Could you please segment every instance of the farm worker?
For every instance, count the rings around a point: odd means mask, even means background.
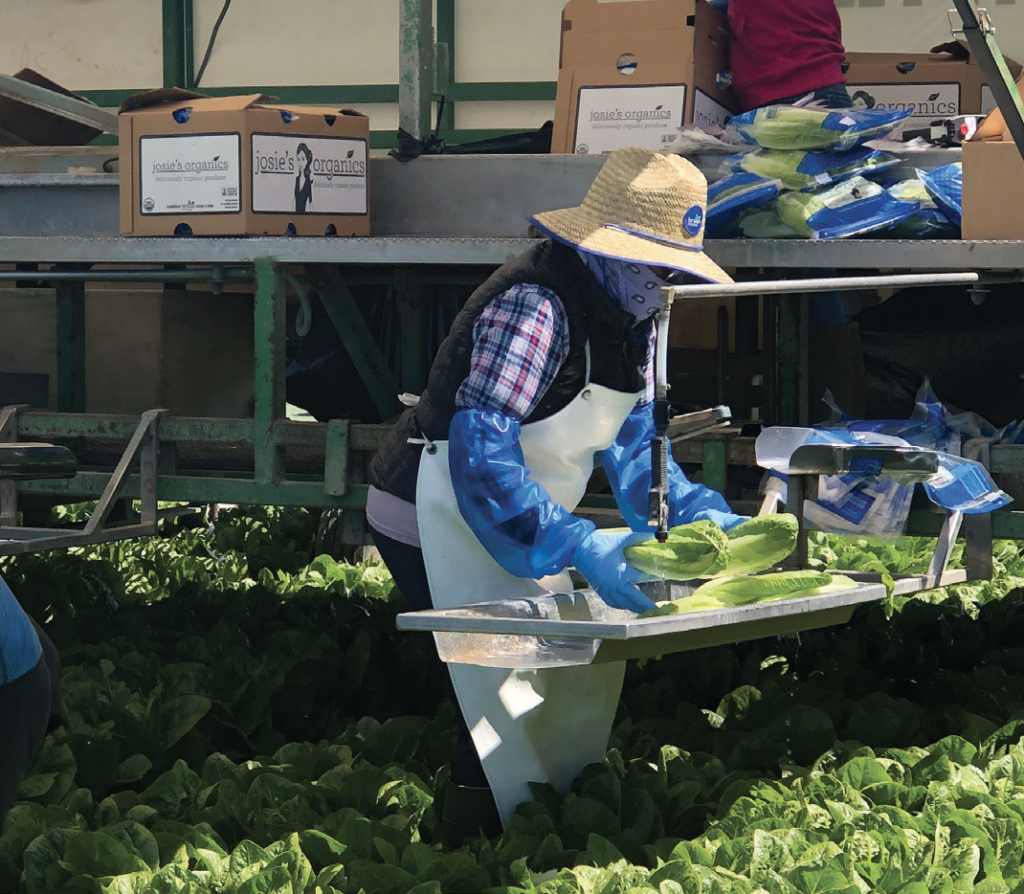
[[[25,769],[46,733],[56,728],[61,722],[61,707],[58,654],[48,636],[23,610],[4,580],[0,577],[0,831],[3,827]]]
[[[732,34],[729,55],[733,89],[743,111],[774,104],[792,104],[811,93],[815,101],[828,108],[849,108],[852,104],[845,82],[843,67],[845,53],[841,31],[841,19],[834,0],[728,0],[728,18]]]
[[[647,532],[652,430],[654,314],[665,277],[687,274],[700,281],[731,282],[729,276],[701,251],[707,184],[699,170],[683,158],[631,147],[611,153],[579,207],[539,213],[530,220],[547,238],[500,268],[469,297],[436,355],[425,392],[399,419],[371,464],[367,516],[375,543],[411,609],[449,608],[474,602],[573,591],[566,569],[573,565],[609,605],[634,612],[654,605],[634,584],[643,578],[626,563],[622,548],[652,535],[604,532],[572,513],[583,497],[596,454],[606,472],[622,514],[633,532]],[[524,671],[456,664],[448,665],[463,720],[442,815],[442,831],[454,840],[479,830],[495,834],[520,802],[529,799],[531,780],[565,788],[585,764],[603,759],[625,670],[621,663]],[[710,518],[727,528],[741,521],[717,492],[689,482],[674,462],[670,464],[672,525]]]

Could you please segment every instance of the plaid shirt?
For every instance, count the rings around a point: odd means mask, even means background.
[[[456,395],[456,407],[491,410],[522,420],[530,414],[551,384],[569,352],[568,319],[560,299],[551,290],[532,284],[520,284],[511,288],[491,301],[474,324],[474,345],[470,372]],[[638,404],[643,405],[652,401],[654,396],[654,374],[653,355],[655,328],[652,324],[646,332],[638,331],[638,337],[647,337],[648,349],[645,371],[646,390]]]

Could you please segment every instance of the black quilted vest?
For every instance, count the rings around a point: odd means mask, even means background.
[[[637,328],[635,317],[626,311],[600,287],[573,249],[547,239],[501,267],[468,298],[440,347],[431,369],[427,385],[417,405],[404,411],[372,461],[368,478],[375,487],[414,503],[421,445],[408,443],[408,439],[426,437],[432,440],[447,440],[450,423],[456,412],[455,395],[469,373],[475,321],[492,300],[516,284],[531,284],[546,287],[559,296],[568,316],[570,351],[552,384],[523,424],[545,419],[566,407],[584,387],[586,375],[585,345],[589,342],[591,357],[591,382],[626,394],[644,390],[643,368],[646,361],[648,323]]]

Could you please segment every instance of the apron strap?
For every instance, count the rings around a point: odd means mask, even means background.
[[[420,438],[407,438],[407,443],[412,444],[420,445],[424,446],[426,453],[432,455],[437,453],[437,447],[435,443],[424,435]]]

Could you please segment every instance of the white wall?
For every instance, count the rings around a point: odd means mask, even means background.
[[[398,83],[399,0],[235,0],[225,17],[202,85],[219,86]],[[26,65],[72,89],[146,89],[162,83],[160,0],[0,0],[0,72],[13,73]],[[453,70],[458,81],[552,81],[556,78],[562,0],[456,0],[456,50]],[[922,52],[950,38],[947,14],[952,0],[837,0],[843,19],[845,44],[850,51]],[[456,106],[456,123],[459,128],[536,127],[553,114],[551,102],[463,103]],[[997,28],[997,40],[1005,54],[1024,63],[1024,0],[986,0]],[[198,67],[223,0],[195,0],[195,59]],[[395,105],[359,107],[370,116],[374,130],[394,130],[398,125]]]
[[[69,88],[90,90],[127,88],[143,85],[159,85],[162,80],[162,56],[160,42],[162,25],[160,0],[0,0],[0,73],[12,74],[24,67],[31,68]]]
[[[952,39],[947,11],[955,8],[951,0],[836,0],[843,19],[844,43],[850,52],[926,52],[933,47]],[[1024,3],[1013,0],[979,0],[978,6],[988,9],[996,28],[996,40],[1004,54],[1019,61],[1024,59]]]
[[[225,17],[203,81],[207,86],[251,85],[370,84],[395,84],[398,80],[399,2],[388,0],[234,0]],[[196,43],[195,58],[198,69],[212,28],[224,0],[193,0]]]

